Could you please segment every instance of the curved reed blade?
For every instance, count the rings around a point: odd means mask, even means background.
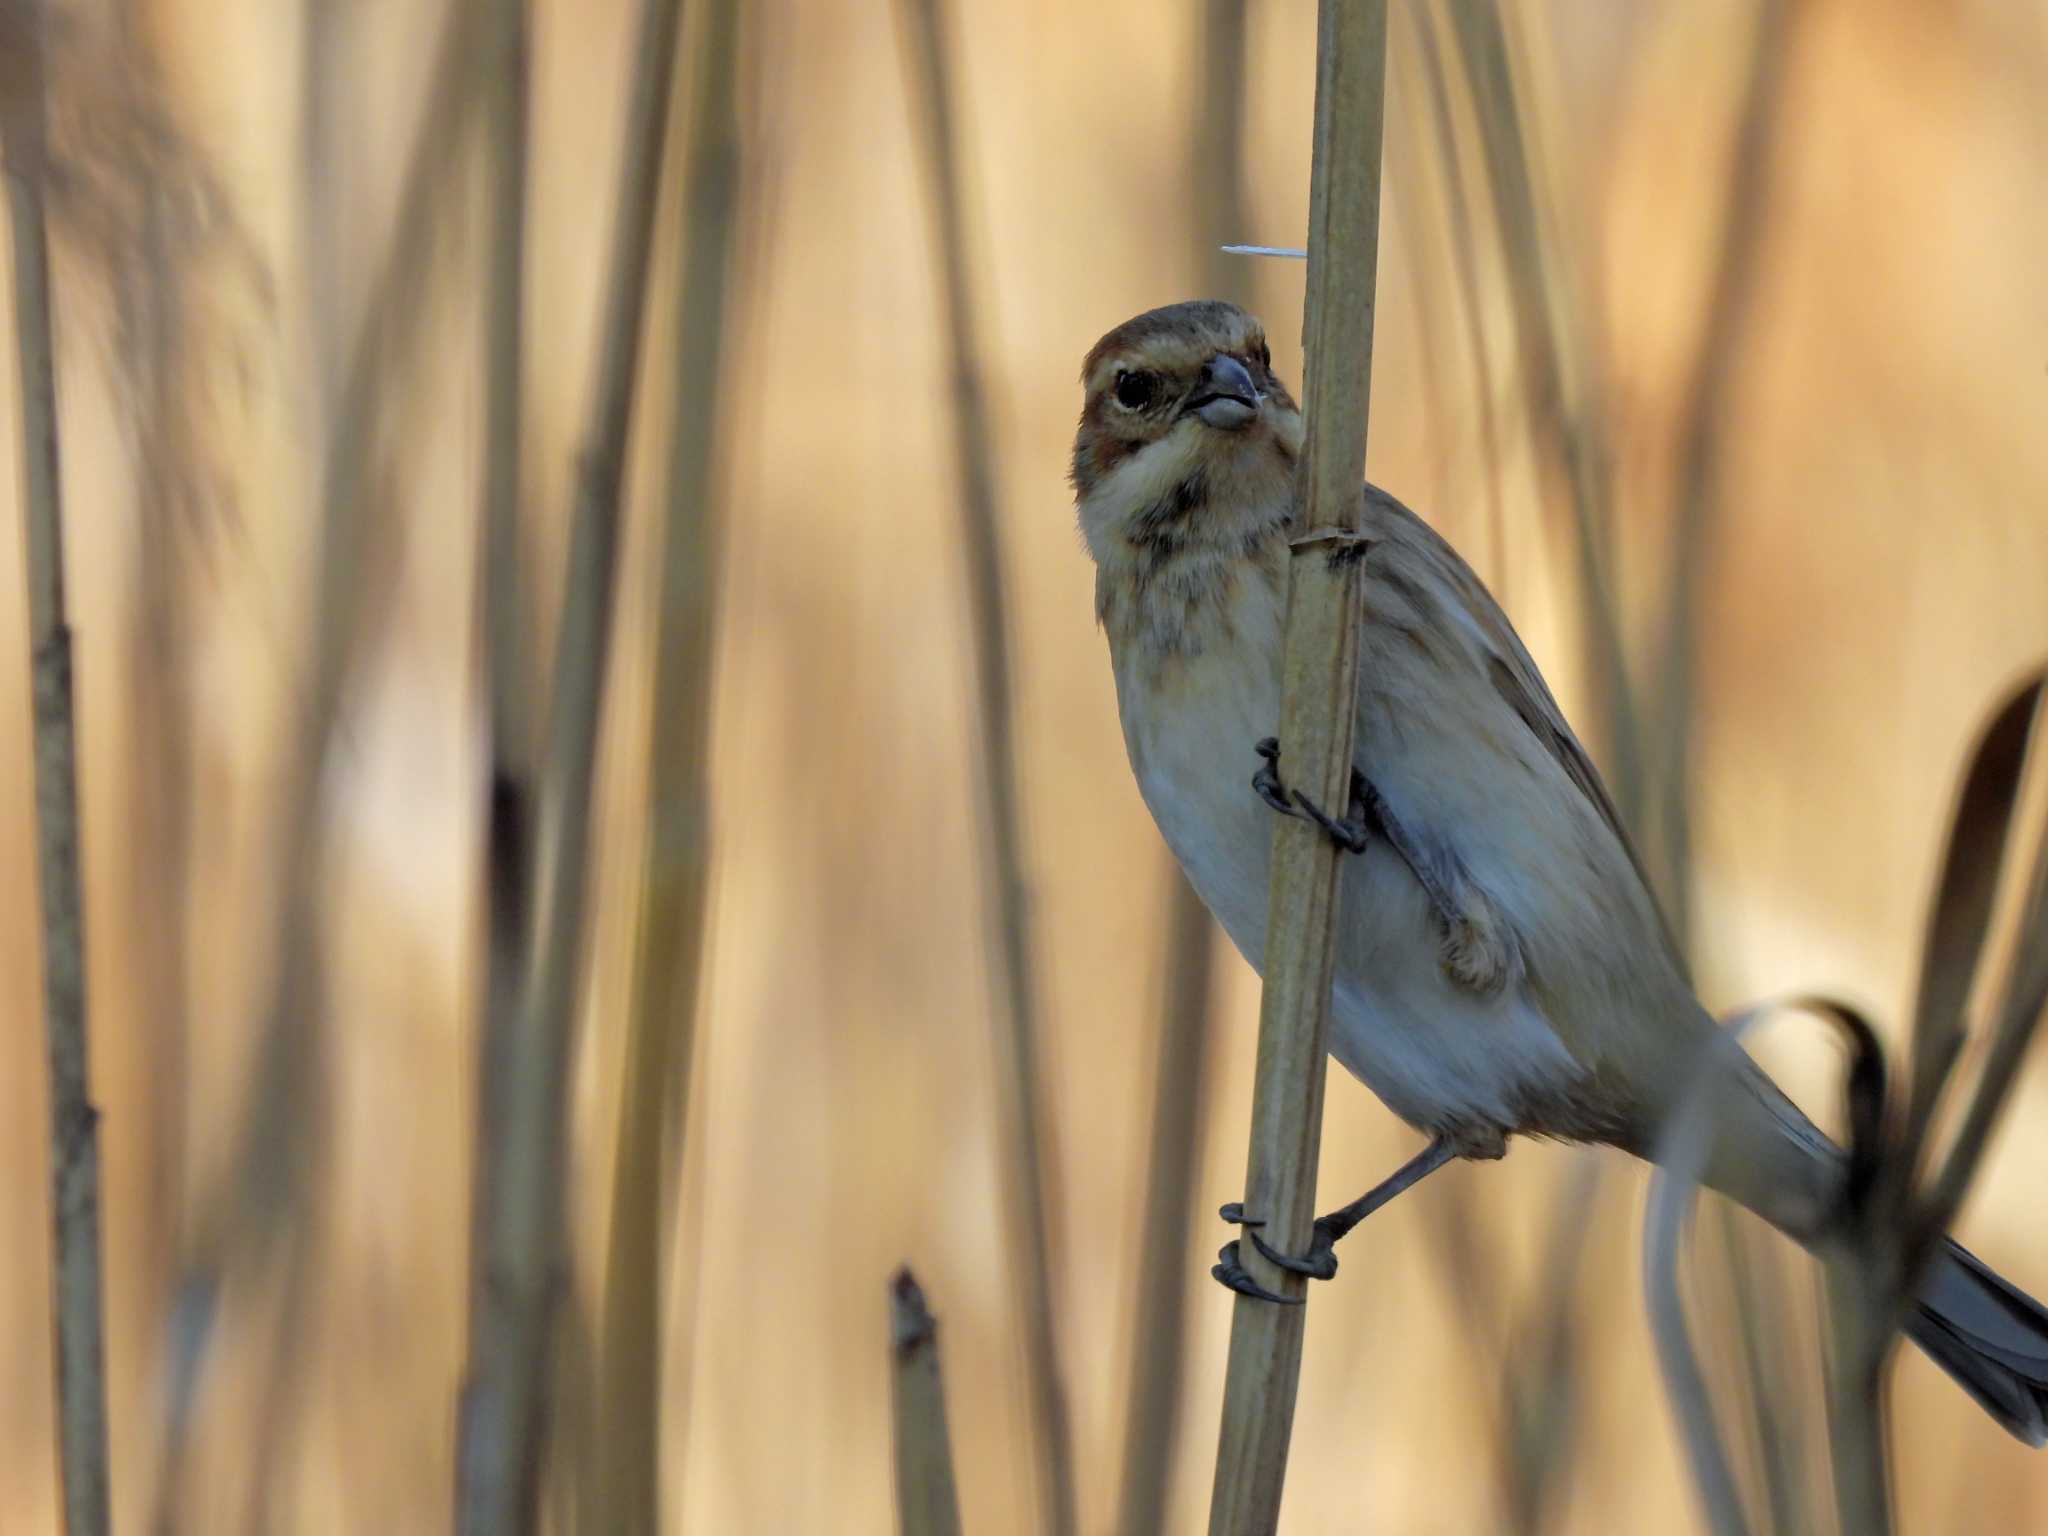
[[[1919,987],[1913,1015],[1913,1085],[1905,1135],[1905,1152],[1918,1161],[1940,1093],[1963,1042],[1962,1018],[1982,955],[2022,783],[2025,760],[2046,679],[2039,670],[2014,691],[1980,737],[1951,818],[1941,876],[1929,913]]]
[[[1990,911],[2025,785],[2042,771],[2037,748],[2048,669],[2037,669],[2013,694],[1984,733],[1958,805],[1942,887],[1937,895],[1922,983],[1923,1002],[1934,992],[1934,1008],[1951,1007],[1959,1014],[1985,943]],[[1937,1175],[1930,1178],[1914,1230],[1916,1262],[1949,1225],[1965,1196],[2048,1003],[2048,846],[2037,835],[2033,865],[2027,876],[2016,946],[1995,1013],[1989,1051],[1954,1141]],[[1930,1031],[1952,1062],[1960,1029],[1941,1034],[1938,1014]],[[1949,950],[1936,954],[1937,939]]]
[[[1644,1286],[1659,1362],[1709,1528],[1719,1536],[1745,1536],[1748,1530],[1741,1495],[1715,1415],[1711,1394],[1688,1326],[1680,1278],[1680,1256],[1706,1167],[1716,1073],[1701,1071],[1690,1090],[1667,1119],[1657,1150],[1645,1223]],[[1724,1034],[1715,1041],[1715,1050],[1740,1055],[1740,1038],[1770,1012],[1773,1005],[1766,1002],[1724,1021]]]
[[[1686,1320],[1678,1268],[1685,1232],[1706,1166],[1716,1093],[1729,1081],[1717,1070],[1703,1070],[1668,1119],[1657,1150],[1645,1236],[1645,1287],[1659,1358],[1709,1524],[1720,1536],[1748,1530],[1741,1494],[1716,1418],[1710,1392]],[[1853,1303],[1852,1354],[1830,1375],[1830,1435],[1839,1496],[1859,1510],[1888,1509],[1889,1459],[1878,1381],[1896,1334],[1899,1312],[1884,1271],[1874,1275],[1869,1299],[1838,1299],[1831,1316]],[[1832,1024],[1851,1044],[1851,1062],[1845,1085],[1851,1134],[1851,1188],[1873,1186],[1896,1147],[1889,1136],[1884,1057],[1875,1030],[1862,1011],[1835,999],[1810,995],[1761,1002],[1728,1018],[1714,1048],[1721,1065],[1738,1064],[1741,1037],[1774,1013],[1788,1009],[1817,1015]],[[1858,1524],[1844,1529],[1877,1530],[1889,1527]],[[1855,1271],[1863,1266],[1854,1260],[1837,1268]]]

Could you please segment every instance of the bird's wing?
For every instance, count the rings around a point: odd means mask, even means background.
[[[1486,668],[1491,685],[1598,814],[1624,852],[1656,913],[1665,944],[1681,975],[1689,975],[1682,953],[1655,898],[1645,867],[1594,763],[1570,728],[1535,663],[1507,617],[1478,576],[1442,536],[1394,498],[1368,484],[1366,491],[1369,522],[1375,522],[1397,541],[1409,544],[1443,574],[1482,638],[1486,654]]]

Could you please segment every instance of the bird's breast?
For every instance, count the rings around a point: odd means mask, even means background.
[[[1160,831],[1196,890],[1250,962],[1258,966],[1263,953],[1271,815],[1250,788],[1256,742],[1277,732],[1280,697],[1280,601],[1276,593],[1246,591],[1171,650],[1145,643],[1145,636],[1112,638],[1121,724],[1138,787]]]
[[[1484,1143],[1492,1133],[1517,1127],[1519,1103],[1550,1092],[1577,1069],[1558,1039],[1518,985],[1488,998],[1461,991],[1446,980],[1439,958],[1440,929],[1423,891],[1398,855],[1377,840],[1361,856],[1346,858],[1330,1047],[1339,1060],[1409,1123]],[[1191,884],[1254,970],[1263,968],[1273,814],[1250,787],[1258,739],[1277,734],[1281,667],[1280,604],[1275,599],[1269,613],[1243,608],[1232,614],[1227,635],[1165,658],[1111,636],[1123,732],[1141,795]],[[1382,764],[1397,781],[1407,765]]]

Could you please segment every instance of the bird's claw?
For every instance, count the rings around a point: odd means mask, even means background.
[[[1362,853],[1370,843],[1369,801],[1363,777],[1354,770],[1351,781],[1351,815],[1342,819],[1331,817],[1301,791],[1288,789],[1278,776],[1280,746],[1277,738],[1269,737],[1256,742],[1254,749],[1265,765],[1255,772],[1250,784],[1265,804],[1283,814],[1310,821],[1343,850],[1355,854]]]
[[[1334,1237],[1322,1219],[1315,1221],[1309,1252],[1301,1257],[1282,1253],[1268,1244],[1256,1230],[1248,1230],[1247,1234],[1254,1246],[1269,1262],[1280,1268],[1307,1278],[1327,1281],[1334,1278],[1339,1265],[1334,1250]]]
[[[1251,781],[1252,788],[1268,806],[1281,814],[1293,816],[1301,814],[1287,797],[1287,792],[1278,777],[1279,744],[1276,737],[1261,738],[1255,745],[1255,752],[1263,761],[1263,766],[1256,771]]]
[[[1221,1207],[1219,1214],[1226,1223],[1241,1226],[1258,1252],[1276,1267],[1308,1278],[1326,1280],[1333,1278],[1338,1268],[1333,1246],[1337,1234],[1320,1217],[1315,1221],[1309,1254],[1300,1257],[1284,1254],[1266,1242],[1257,1229],[1265,1225],[1264,1219],[1247,1217],[1241,1202],[1231,1202]],[[1211,1275],[1229,1289],[1248,1296],[1287,1305],[1300,1305],[1305,1298],[1284,1296],[1261,1285],[1244,1269],[1240,1257],[1240,1240],[1232,1240],[1219,1251],[1219,1263],[1211,1268]]]
[[[1241,1295],[1281,1305],[1298,1306],[1304,1304],[1305,1298],[1286,1296],[1268,1289],[1258,1283],[1243,1267],[1239,1258],[1239,1243],[1235,1239],[1219,1249],[1219,1262],[1211,1268],[1211,1276],[1227,1288]]]

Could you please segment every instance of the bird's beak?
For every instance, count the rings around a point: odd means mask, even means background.
[[[1235,357],[1219,353],[1205,364],[1200,382],[1182,414],[1195,414],[1208,426],[1229,430],[1242,429],[1257,417],[1262,398],[1246,368]]]

